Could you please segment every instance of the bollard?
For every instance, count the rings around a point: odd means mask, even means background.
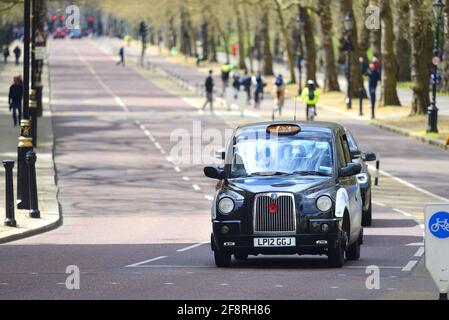
[[[363,106],[364,92],[364,88],[362,87],[360,87],[358,92],[359,94],[359,116],[363,116]]]
[[[5,170],[5,206],[6,212],[5,216],[6,216],[4,223],[5,226],[14,227],[18,227],[15,219],[14,202],[13,178],[14,161],[10,160],[4,160],[3,163]]]
[[[31,218],[40,218],[40,212],[38,208],[38,198],[36,178],[36,174],[35,165],[37,158],[35,152],[29,151],[26,156],[26,161],[28,166],[29,184],[29,191],[30,209],[29,213]]]
[[[376,173],[375,182],[375,186],[378,186],[379,184],[379,179],[380,163],[380,154],[377,154],[376,161]]]
[[[29,209],[29,183],[27,166],[26,161],[26,155],[28,151],[32,151],[33,149],[31,134],[31,122],[27,119],[21,119],[21,135],[19,138],[18,149],[17,172],[17,209]]]

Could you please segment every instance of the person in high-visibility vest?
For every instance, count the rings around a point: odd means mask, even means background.
[[[319,92],[316,87],[316,84],[314,80],[309,80],[307,83],[307,87],[303,90],[301,95],[301,99],[304,103],[306,106],[306,119],[309,120],[309,119],[313,120],[313,117],[317,115],[316,112],[316,106],[318,102],[319,98]]]

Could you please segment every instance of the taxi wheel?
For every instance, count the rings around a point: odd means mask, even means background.
[[[230,266],[231,264],[231,258],[232,258],[230,253],[225,252],[217,250],[214,252],[215,263],[217,267],[221,268],[225,268]]]
[[[345,252],[344,249],[345,243],[345,241],[343,241],[335,248],[329,248],[328,255],[328,262],[331,267],[338,268],[342,268],[344,264],[345,260],[344,256]]]
[[[370,202],[369,207],[367,211],[363,211],[362,218],[362,226],[367,227],[372,225],[372,203],[370,199]]]
[[[346,258],[351,261],[355,261],[360,259],[360,237],[359,239],[349,246],[346,252]]]

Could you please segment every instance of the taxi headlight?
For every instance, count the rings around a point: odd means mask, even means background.
[[[328,196],[322,196],[317,199],[316,204],[317,208],[322,212],[328,212],[332,207],[332,199]]]
[[[358,174],[357,177],[359,183],[362,184],[366,183],[368,180],[368,175],[365,173],[360,173],[362,174]]]
[[[225,197],[220,200],[218,204],[218,210],[223,214],[229,214],[233,211],[235,206],[234,202],[231,198],[227,197]]]

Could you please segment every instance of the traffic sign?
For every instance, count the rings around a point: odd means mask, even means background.
[[[425,258],[426,266],[439,290],[440,294],[445,295],[449,292],[449,203],[447,204],[431,204],[426,206],[424,210],[425,212]]]

